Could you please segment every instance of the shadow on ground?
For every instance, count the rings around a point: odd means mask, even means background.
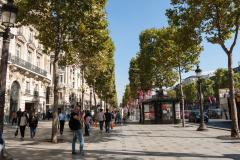
[[[79,159],[83,159],[114,160],[141,160],[142,158],[151,157],[155,158],[159,157],[160,158],[167,157],[184,158],[193,159],[193,160],[197,158],[213,158],[217,159],[228,158],[234,160],[239,160],[240,158],[240,154],[226,154],[222,156],[216,156],[204,154],[190,153],[165,152],[161,152],[139,151],[117,151],[95,150],[86,150],[85,152],[85,156],[83,157],[79,154],[75,155],[71,155],[71,151],[70,150],[58,149],[54,149],[48,150],[50,149],[40,148],[37,149],[35,148],[28,147],[23,150],[20,148],[12,148],[11,150],[11,154],[13,155],[17,155],[21,152],[22,158],[17,158],[17,156],[13,159],[17,160],[40,160],[44,159],[51,160],[66,160],[71,159],[75,160]]]

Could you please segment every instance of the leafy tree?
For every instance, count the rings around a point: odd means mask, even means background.
[[[183,92],[187,103],[190,104],[194,104],[196,102],[197,98],[197,90],[195,82],[193,82],[188,84],[187,84],[183,86]]]
[[[172,98],[176,98],[177,97],[176,92],[175,90],[171,89],[169,90],[167,90],[167,95]]]
[[[184,102],[182,86],[182,72],[187,72],[192,69],[192,68],[197,62],[199,54],[200,54],[201,48],[199,44],[199,40],[197,36],[196,37],[196,33],[174,27],[169,27],[167,28],[163,28],[158,31],[159,32],[156,37],[155,40],[156,48],[155,46],[156,52],[156,60],[158,63],[158,65],[163,66],[161,69],[167,73],[163,73],[170,79],[173,80],[172,83],[177,80],[176,73],[172,72],[171,70],[175,69],[178,73],[179,80],[180,93],[182,109],[182,113],[184,113]],[[187,31],[188,33],[193,36],[191,38],[186,36],[185,35]],[[184,127],[185,125],[184,115],[182,121]]]
[[[173,8],[167,10],[167,14],[170,19],[170,23],[178,26],[185,27],[189,30],[195,31],[200,34],[201,34],[211,43],[220,45],[226,54],[228,59],[228,75],[229,81],[230,99],[232,119],[231,137],[239,137],[239,131],[238,124],[237,111],[235,102],[234,89],[234,83],[232,65],[232,60],[233,50],[236,45],[239,33],[240,17],[240,1],[226,0],[218,0],[214,1],[210,0],[198,1],[185,0],[187,1],[177,0],[171,0]],[[227,41],[233,39],[229,46]]]
[[[137,59],[139,57],[133,57],[130,62],[129,73],[128,71],[129,75],[129,82],[130,82],[129,84],[131,92],[131,97],[135,98],[134,99],[138,98],[138,93],[140,90],[140,81],[139,72],[140,70],[138,66]]]
[[[131,100],[131,92],[130,87],[131,86],[127,85],[126,86],[123,97],[122,102],[122,107],[124,107],[128,105],[128,102],[132,101]]]
[[[203,78],[202,81],[202,90],[205,101],[209,101],[208,100],[209,97],[214,95],[214,81],[208,78]]]
[[[218,106],[220,106],[220,100],[219,93],[219,89],[223,88],[227,88],[228,86],[228,71],[225,69],[219,68],[221,69],[217,69],[217,71],[216,71],[214,76],[211,78],[214,82],[214,95],[215,95]]]
[[[106,2],[105,0],[96,1],[96,0],[83,1],[79,0],[69,1],[60,0],[48,1],[40,0],[36,1],[32,0],[18,0],[16,2],[19,7],[19,14],[18,19],[21,24],[26,25],[31,25],[35,27],[40,33],[36,36],[44,46],[47,53],[54,53],[53,73],[54,81],[54,111],[53,118],[52,137],[52,141],[56,143],[57,141],[57,116],[58,94],[57,84],[58,82],[58,74],[56,71],[60,60],[59,53],[62,52],[66,55],[63,58],[66,62],[63,61],[62,64],[71,63],[76,63],[76,57],[80,58],[85,57],[89,57],[99,53],[99,50],[103,49],[105,44],[108,40],[107,23],[104,9]]]
[[[152,88],[153,87],[158,87],[161,91],[164,87],[168,87],[173,86],[177,79],[176,74],[173,70],[171,66],[170,68],[166,62],[169,60],[167,59],[164,53],[168,48],[170,44],[168,43],[170,43],[166,37],[168,36],[165,29],[150,29],[143,31],[140,36],[140,52],[137,59],[138,63],[140,79],[140,85],[142,90],[146,91]]]

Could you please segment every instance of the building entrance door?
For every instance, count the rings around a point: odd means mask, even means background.
[[[12,84],[11,88],[10,99],[10,107],[9,120],[13,119],[12,118],[13,113],[16,112],[17,112],[17,111],[19,107],[19,100],[20,84],[16,81],[15,80]]]
[[[34,113],[34,103],[28,102],[26,102],[25,105],[25,110],[30,116],[33,111]]]

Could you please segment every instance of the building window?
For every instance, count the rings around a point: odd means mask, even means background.
[[[30,93],[30,82],[26,82],[26,93]]]
[[[20,58],[21,48],[21,46],[17,44],[16,47],[16,57]]]
[[[37,56],[37,67],[41,68],[40,67],[41,56],[40,58],[40,56]]]
[[[27,52],[27,62],[31,63],[31,52]]]
[[[63,98],[62,93],[63,92],[59,92],[59,98],[62,99]]]
[[[59,77],[60,83],[63,83],[63,75],[60,75]]]
[[[72,87],[75,88],[75,82],[72,82]]]
[[[39,91],[39,85],[37,84],[35,84],[35,91]]]
[[[34,30],[30,29],[29,40],[31,42],[33,42],[33,31]]]

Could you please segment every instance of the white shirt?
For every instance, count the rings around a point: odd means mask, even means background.
[[[20,120],[20,126],[26,126],[27,124],[27,120],[26,116],[22,116]]]
[[[66,119],[66,115],[62,113],[60,113],[59,116],[59,120],[61,120],[65,121]]]
[[[103,112],[99,112],[98,115],[98,121],[103,121],[104,119],[104,113]]]

